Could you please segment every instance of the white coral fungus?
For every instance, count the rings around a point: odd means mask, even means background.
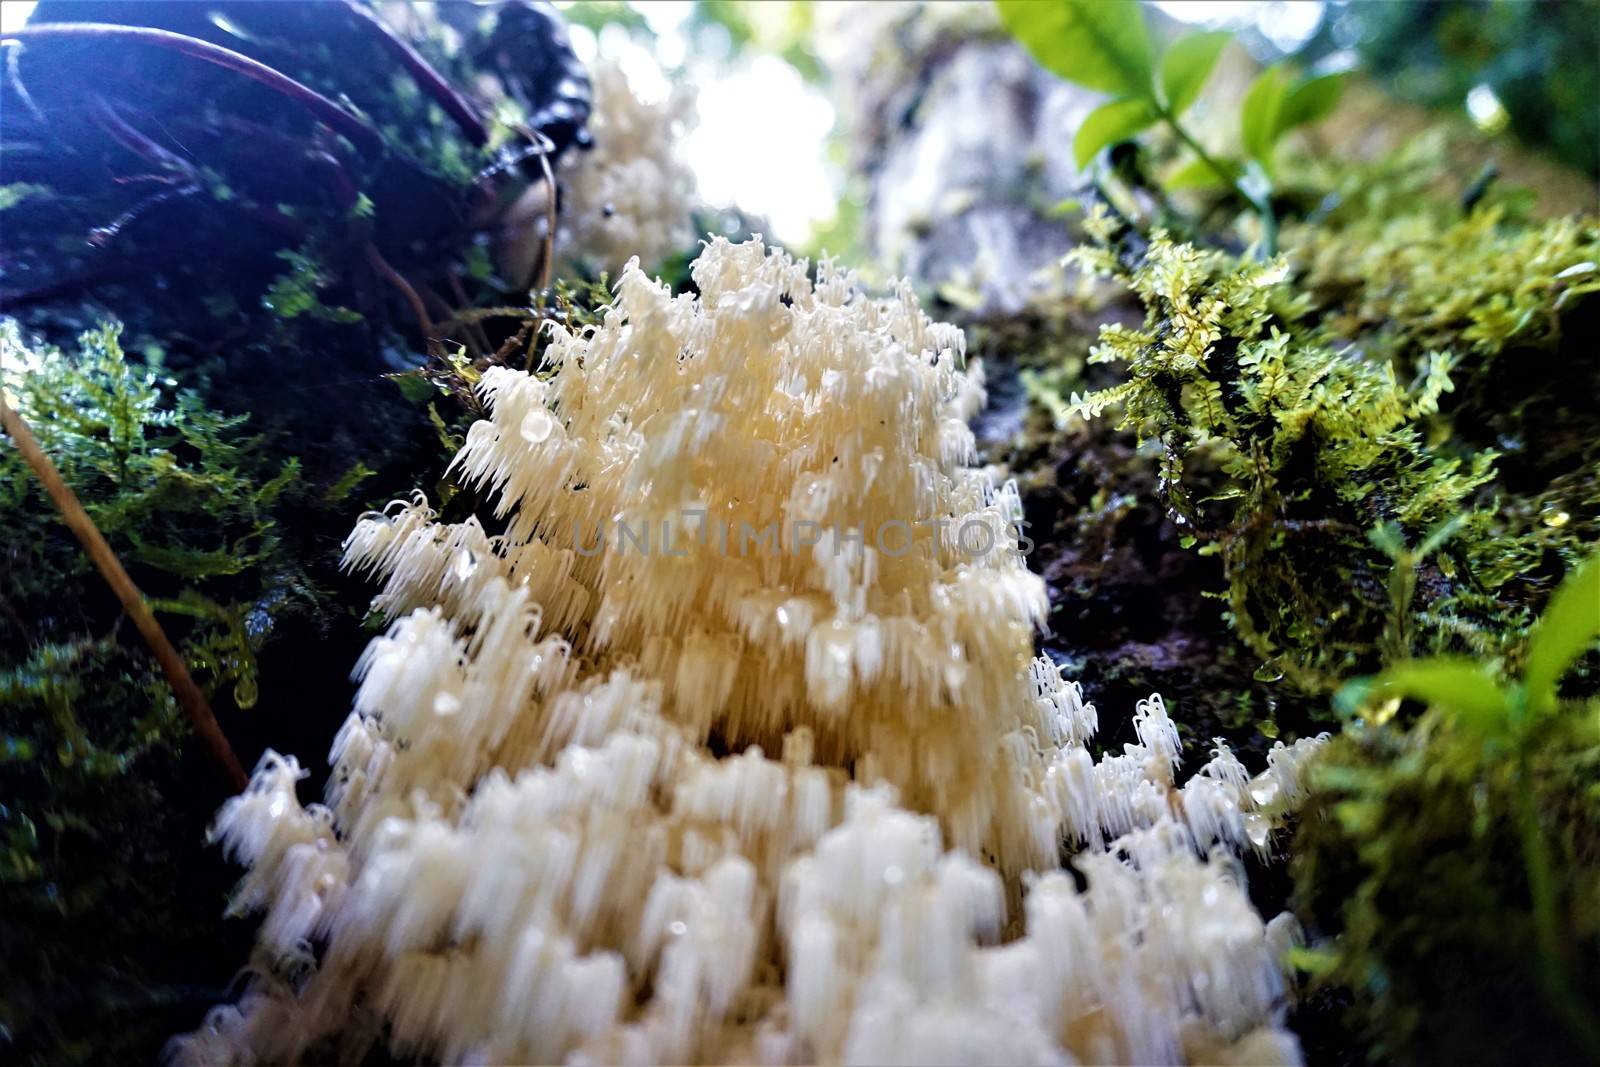
[[[1296,791],[1306,744],[1277,750],[1269,772],[1253,780],[1225,747],[1179,790],[1179,735],[1159,696],[1139,704],[1135,744],[1096,763],[1084,745],[1097,728],[1095,708],[1030,646],[1047,601],[1015,550],[1016,493],[976,469],[966,419],[981,400],[980,368],[963,364],[960,332],[928,321],[907,288],[874,301],[828,261],[815,274],[779,251],[716,239],[693,266],[700,296],[673,296],[630,264],[600,327],[556,335],[539,375],[491,369],[482,386],[492,417],[474,426],[454,466],[495,501],[505,532],[441,523],[420,499],[363,519],[348,541],[348,562],[385,578],[379,604],[399,619],[362,657],[356,708],[336,741],[326,808],[295,801],[296,763],[271,754],[217,822],[229,851],[254,866],[236,904],[267,911],[256,975],[241,1003],[218,1009],[177,1051],[199,1062],[282,1060],[349,1050],[382,1032],[399,1053],[470,1062],[1062,1063],[1299,1058],[1281,1017],[1286,994],[1278,957],[1294,931],[1253,911],[1231,849],[1266,846],[1272,812]],[[670,552],[579,536],[605,522],[670,533]],[[913,550],[890,553],[847,531],[905,522]],[[746,551],[695,531],[745,526],[786,532]],[[975,522],[994,532],[995,552],[963,553],[950,531]],[[1064,847],[1079,846],[1084,888],[1059,868]],[[827,532],[803,539],[787,532],[801,520]]]
[[[593,70],[592,150],[577,155],[564,176],[565,201],[562,214],[567,228],[561,239],[564,254],[615,274],[635,255],[648,265],[659,264],[668,255],[692,246],[691,214],[696,180],[677,148],[693,108],[693,95],[678,87],[667,100],[657,104],[645,102],[633,92],[623,71],[613,63],[602,63]]]

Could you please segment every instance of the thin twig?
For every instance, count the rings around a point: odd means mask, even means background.
[[[307,86],[248,56],[194,37],[159,29],[92,22],[69,22],[28,25],[5,34],[4,41],[68,39],[119,41],[162,48],[217,66],[255,81],[280,94],[295,100],[320,121],[351,140],[360,150],[376,154],[384,148],[382,138],[378,131],[363,119]]]
[[[538,317],[540,313],[536,309],[526,306],[496,306],[481,308],[469,308],[460,312],[441,326],[474,323],[497,318],[506,318],[527,319],[531,317]]]
[[[1259,257],[1266,260],[1277,254],[1278,228],[1276,215],[1271,204],[1270,191],[1259,198],[1247,190],[1243,183],[1210,154],[1179,122],[1175,114],[1163,110],[1162,117],[1172,131],[1216,177],[1228,185],[1237,196],[1256,211],[1262,227],[1262,240],[1259,250]]]
[[[180,186],[165,189],[141,200],[113,220],[88,232],[87,241],[94,248],[107,248],[114,242],[123,230],[151,209],[167,202],[197,195],[202,191],[201,185],[193,183],[187,183]]]
[[[529,140],[539,160],[547,192],[546,231],[544,235],[543,258],[540,275],[540,291],[546,291],[550,288],[553,266],[553,251],[557,212],[557,188],[549,157],[555,147],[553,142],[541,132],[520,123],[516,128]]]
[[[413,282],[413,286],[421,297],[425,306],[431,309],[433,313],[445,316],[440,322],[450,321],[455,313],[451,305],[430,286],[425,282]],[[435,322],[435,329],[439,331],[442,339],[443,331],[439,329],[439,324]]]
[[[186,160],[156,143],[128,123],[111,103],[99,93],[91,93],[90,97],[98,123],[119,144],[153,164],[179,173],[187,180],[194,181],[197,177],[196,168]]]
[[[164,633],[151,608],[48,455],[44,451],[20,414],[11,408],[0,391],[0,424],[13,441],[61,514],[63,520],[81,544],[149,646],[192,725],[236,790],[243,790],[249,779],[222,731],[203,693],[194,681],[181,656]]]
[[[368,241],[365,250],[367,261],[392,285],[402,293],[409,303],[425,338],[431,348],[437,341],[437,334],[424,303],[414,287],[383,257],[374,244]]]
[[[462,326],[475,340],[480,350],[486,354],[493,352],[495,347],[479,322],[463,322]],[[459,307],[463,309],[470,308],[471,304],[456,270],[452,267],[448,271],[448,280]],[[453,318],[459,321],[461,316],[452,312]]]
[[[479,355],[478,346],[469,329],[462,340],[457,340],[451,331],[444,328],[443,323],[451,321],[455,314],[454,308],[425,282],[417,282],[412,284],[423,301],[424,306],[430,308],[434,314],[442,316],[434,325],[437,340],[462,345],[474,359]]]
[[[493,359],[495,363],[504,364],[508,359],[512,351],[523,343],[526,339],[530,330],[534,326],[534,322],[526,322],[495,351]]]

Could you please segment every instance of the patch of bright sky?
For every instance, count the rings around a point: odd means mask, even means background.
[[[697,176],[701,194],[709,203],[734,205],[746,213],[767,218],[775,239],[796,246],[808,243],[816,226],[832,219],[837,209],[838,179],[826,164],[825,142],[836,121],[832,104],[805,84],[797,69],[773,55],[760,55],[702,88],[698,106],[698,124],[684,141],[685,158]]]
[[[1157,0],[1155,5],[1167,15],[1184,22],[1225,29],[1240,29],[1253,26],[1281,53],[1292,52],[1311,38],[1323,19],[1326,7],[1325,0],[1274,0],[1268,3],[1257,0]]]
[[[21,28],[37,4],[37,0],[0,0],[0,32],[10,31]]]
[[[808,84],[794,67],[775,55],[756,54],[735,58],[691,54],[686,25],[695,5],[684,0],[657,0],[633,3],[657,37],[652,50],[616,26],[606,26],[598,37],[580,26],[572,29],[574,49],[586,64],[601,56],[619,63],[635,92],[647,99],[662,100],[672,89],[664,69],[697,88],[696,120],[680,146],[685,159],[695,174],[701,198],[713,207],[733,207],[747,215],[773,239],[791,246],[806,246],[817,228],[835,218],[844,177],[827,159],[826,143],[836,121],[834,107],[820,90]]]

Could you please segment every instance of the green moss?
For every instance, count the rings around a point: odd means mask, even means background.
[[[1299,283],[1332,312],[1329,326],[1338,336],[1366,336],[1398,354],[1450,348],[1460,352],[1465,366],[1475,373],[1510,346],[1554,350],[1561,337],[1561,312],[1583,295],[1600,290],[1600,230],[1592,219],[1558,218],[1534,225],[1519,220],[1502,204],[1489,204],[1453,219],[1440,219],[1436,211],[1417,211],[1396,217],[1364,217],[1347,226],[1301,225],[1285,231],[1285,245],[1304,272]]]
[[[1570,404],[1571,392],[1597,376],[1594,357],[1564,343],[1565,328],[1595,291],[1600,229],[1592,219],[1528,223],[1502,194],[1464,210],[1437,195],[1438,169],[1410,157],[1366,169],[1372,184],[1351,186],[1345,174],[1320,172],[1335,188],[1320,219],[1285,226],[1285,254],[1267,262],[1174,239],[1159,229],[1142,238],[1096,203],[1085,225],[1100,244],[1074,252],[1076,264],[1125,284],[1144,308],[1143,322],[1105,324],[1086,362],[1119,367],[1122,375],[1100,389],[1083,388],[1087,375],[1066,361],[1028,377],[1030,391],[1059,425],[1107,416],[1141,441],[1157,471],[1157,496],[1191,549],[1221,558],[1230,622],[1266,672],[1314,692],[1399,655],[1455,650],[1500,657],[1600,521],[1596,414]],[[1533,373],[1522,360],[1548,360],[1550,373]]]
[[[1528,776],[1519,778],[1509,761],[1486,760],[1475,740],[1439,713],[1406,730],[1388,726],[1347,733],[1331,743],[1312,774],[1314,794],[1292,852],[1300,909],[1316,931],[1338,935],[1308,960],[1325,983],[1354,989],[1358,1008],[1353,1022],[1372,1036],[1375,1057],[1430,1062],[1508,1062],[1530,1056],[1541,1062],[1579,1062],[1581,1046],[1544,994],[1533,912],[1515,817],[1518,790],[1531,788],[1538,821],[1545,827],[1564,890],[1562,932],[1579,969],[1580,988],[1595,989],[1600,979],[1600,796],[1593,787],[1600,770],[1600,748],[1591,725],[1569,722],[1550,726],[1531,742]]]
[[[282,250],[277,255],[288,264],[288,269],[273,280],[262,297],[262,306],[283,320],[290,320],[307,315],[326,322],[344,324],[360,322],[363,316],[354,310],[339,306],[329,307],[322,303],[317,292],[331,284],[332,278],[314,255],[304,251]],[[371,211],[369,200],[365,214],[357,213],[360,217],[370,217]]]
[[[1450,357],[1435,352],[1420,380],[1405,385],[1388,366],[1355,357],[1310,323],[1311,301],[1288,283],[1289,267],[1282,259],[1260,264],[1170,240],[1157,232],[1137,266],[1130,270],[1109,250],[1084,250],[1077,259],[1130,285],[1147,310],[1143,326],[1107,325],[1088,360],[1125,365],[1127,378],[1108,388],[1068,397],[1067,412],[1093,418],[1115,409],[1118,425],[1159,446],[1159,495],[1190,544],[1220,554],[1235,629],[1264,662],[1308,688],[1324,687],[1362,663],[1384,627],[1389,605],[1382,594],[1391,566],[1364,536],[1376,524],[1391,521],[1418,538],[1451,516],[1473,512],[1472,496],[1492,475],[1494,453],[1433,445],[1424,432],[1450,382]]]
[[[212,798],[212,780],[199,760],[185,769],[183,750],[188,731],[160,671],[15,449],[0,443],[0,508],[6,516],[0,579],[0,906],[7,919],[0,940],[7,966],[0,970],[0,1036],[23,1062],[88,1062],[116,1056],[121,1040],[143,1050],[165,1038],[145,1028],[173,1025],[162,1007],[183,1001],[184,953],[202,951],[208,928],[195,914],[221,914],[222,872],[176,872],[175,855],[200,840],[203,824],[187,797]],[[0,383],[150,601],[198,680],[224,715],[251,708],[260,689],[256,656],[275,627],[293,615],[318,613],[325,598],[285,546],[279,515],[306,495],[296,459],[269,456],[268,441],[248,430],[249,416],[221,416],[166,377],[158,361],[126,354],[113,325],[84,334],[75,354],[25,343],[13,323],[0,324]]]
[[[1559,699],[1561,678],[1593,648],[1600,626],[1600,556],[1595,556],[1565,583],[1521,649],[1521,676],[1509,681],[1473,660],[1439,659],[1401,663],[1340,693],[1353,721],[1311,767],[1311,797],[1292,853],[1299,909],[1323,940],[1301,959],[1324,986],[1343,986],[1355,992],[1356,1020],[1374,1039],[1373,1054],[1386,1059],[1573,1062],[1600,1054],[1600,1009],[1590,996],[1600,980],[1600,699]],[[1566,684],[1593,694],[1596,680],[1580,670]],[[1407,704],[1426,709],[1405,726]]]
[[[194,392],[177,390],[158,365],[129,357],[121,347],[118,327],[106,326],[83,335],[73,357],[48,346],[28,348],[10,322],[0,328],[0,355],[13,401],[107,540],[149,596],[198,621],[210,645],[221,631],[237,631],[241,655],[250,641],[234,621],[266,600],[315,603],[316,593],[294,573],[285,553],[275,510],[304,491],[296,458],[267,459],[264,438],[247,430],[250,415],[222,415],[206,407]],[[0,499],[5,499],[14,549],[7,562],[11,619],[42,618],[21,643],[78,637],[97,613],[98,581],[20,456],[11,448],[0,453]]]

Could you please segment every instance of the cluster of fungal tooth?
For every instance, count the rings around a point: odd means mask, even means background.
[[[482,383],[490,416],[472,428],[454,470],[491,500],[502,531],[442,522],[420,497],[363,518],[347,542],[347,561],[383,578],[377,605],[396,619],[362,657],[355,709],[335,743],[327,805],[299,805],[296,762],[271,754],[216,825],[230,853],[253,866],[236,905],[268,912],[254,978],[240,1003],[219,1008],[175,1050],[196,1062],[284,1061],[385,1038],[399,1054],[478,1062],[1148,1062],[1296,1057],[1280,963],[1293,920],[1263,921],[1248,902],[1237,851],[1268,848],[1272,822],[1300,791],[1300,766],[1315,742],[1279,748],[1255,779],[1223,745],[1181,788],[1179,732],[1158,695],[1138,705],[1135,744],[1095,761],[1096,708],[1031,646],[1047,600],[1016,549],[1017,495],[977,467],[966,420],[982,400],[981,367],[964,363],[960,332],[927,320],[907,287],[871,300],[846,271],[716,239],[692,267],[699,296],[675,296],[630,264],[599,326],[555,334],[539,372],[490,371]],[[664,532],[670,552],[592,537],[606,523]],[[911,530],[910,550],[891,554],[854,535],[897,520]],[[777,531],[743,552],[698,533],[718,525]],[[975,523],[993,534],[994,551],[972,555],[952,532]],[[1061,864],[1073,850],[1085,889]]]
[[[693,109],[692,95],[679,88],[662,103],[646,103],[632,89],[624,72],[614,64],[599,64],[593,75],[594,110],[589,121],[595,144],[588,152],[572,156],[563,176],[565,233],[561,235],[562,250],[569,258],[585,260],[600,269],[616,274],[636,255],[646,264],[658,264],[670,255],[692,245],[691,215],[694,205],[695,182],[693,173],[675,150]]]

